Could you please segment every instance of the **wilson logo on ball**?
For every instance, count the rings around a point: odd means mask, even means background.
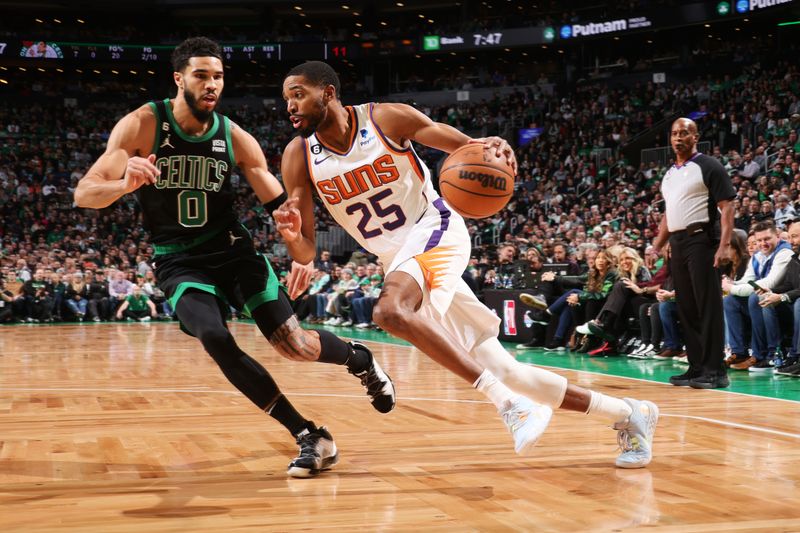
[[[483,173],[462,170],[458,172],[460,180],[475,181],[479,181],[482,187],[487,188],[487,187],[499,190],[505,190],[507,186],[507,178]]]
[[[448,205],[463,216],[473,218],[482,218],[493,215],[505,207],[513,194],[515,173],[505,157],[495,157],[493,149],[488,149],[484,144],[470,143],[459,148],[449,155],[443,163],[439,175],[439,184],[441,193]]]

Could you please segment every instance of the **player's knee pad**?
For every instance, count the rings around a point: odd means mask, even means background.
[[[516,392],[522,394],[535,401],[551,407],[559,407],[563,401],[568,383],[566,378],[554,373],[534,366],[521,363],[508,353],[496,338],[491,338],[474,347],[472,353],[479,363],[494,374],[499,380]]]

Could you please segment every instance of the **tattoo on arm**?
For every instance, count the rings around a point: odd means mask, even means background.
[[[320,352],[319,341],[313,342],[315,338],[302,329],[296,316],[292,316],[273,333],[269,339],[270,344],[292,359],[313,360],[317,360]]]

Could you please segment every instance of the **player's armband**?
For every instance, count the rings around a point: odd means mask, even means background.
[[[288,198],[288,197],[284,190],[279,196],[272,200],[263,204],[262,204],[268,215],[272,217],[272,212],[283,204]]]

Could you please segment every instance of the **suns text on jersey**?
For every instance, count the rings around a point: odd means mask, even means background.
[[[401,176],[390,153],[376,159],[370,164],[366,164],[329,179],[317,181],[316,186],[327,203],[334,205],[362,194],[370,190],[395,181]]]

